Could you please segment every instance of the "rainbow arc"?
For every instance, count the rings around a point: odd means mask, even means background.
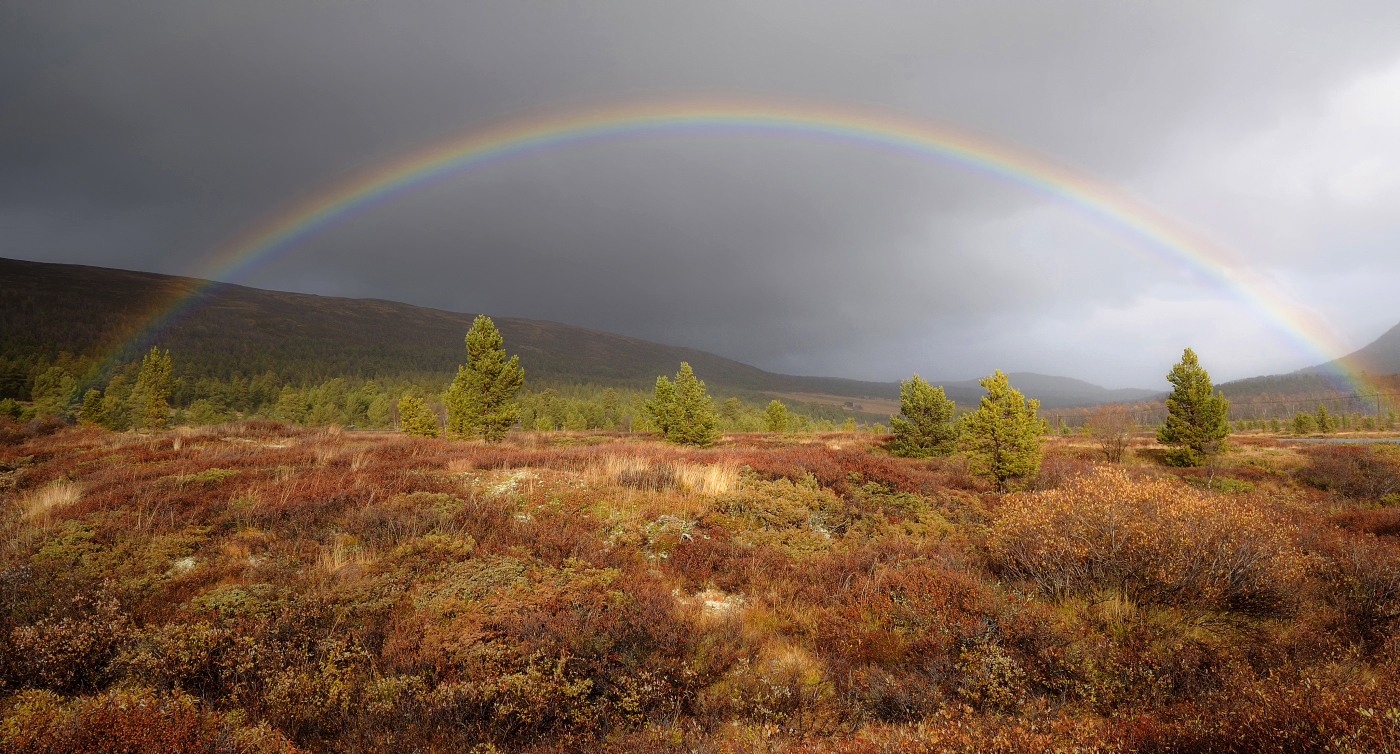
[[[1268,320],[1321,363],[1334,361],[1347,351],[1318,318],[1245,267],[1226,248],[1154,206],[1107,183],[1044,156],[958,128],[896,113],[821,104],[689,99],[649,101],[551,112],[464,131],[418,148],[334,182],[277,211],[209,254],[198,277],[211,280],[234,281],[290,252],[316,233],[401,195],[461,172],[532,153],[594,142],[671,134],[744,133],[842,141],[903,153],[993,177],[1049,197],[1138,242],[1139,246],[1174,264],[1185,265],[1214,281]],[[143,323],[122,346],[148,341],[185,315],[210,285],[189,291]],[[1363,374],[1339,373],[1352,389],[1362,388]]]

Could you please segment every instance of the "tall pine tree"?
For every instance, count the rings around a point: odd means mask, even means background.
[[[1231,432],[1227,418],[1228,402],[1222,394],[1215,394],[1208,373],[1200,365],[1195,353],[1187,347],[1180,362],[1173,367],[1167,378],[1173,386],[1173,390],[1166,400],[1167,418],[1158,430],[1157,439],[1161,444],[1170,446],[1166,459],[1168,464],[1181,467],[1203,465],[1209,455],[1220,450],[1220,442]]]
[[[512,356],[507,360],[501,335],[490,318],[484,315],[478,315],[465,339],[468,356],[468,363],[460,367],[447,392],[446,399],[448,414],[447,432],[449,436],[464,437],[481,436],[493,442],[503,439],[519,417],[519,408],[513,401],[523,382],[523,370],[519,365],[519,356]]]
[[[901,415],[890,416],[890,426],[893,436],[886,446],[894,456],[924,458],[947,455],[955,450],[958,437],[957,428],[953,422],[955,403],[947,398],[942,387],[933,387],[916,373],[911,380],[901,381]]]

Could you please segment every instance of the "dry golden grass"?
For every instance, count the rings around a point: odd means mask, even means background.
[[[446,471],[450,474],[462,474],[471,472],[477,469],[473,458],[469,457],[460,457],[449,460],[446,465]]]
[[[317,567],[328,575],[336,576],[347,574],[349,565],[361,568],[377,562],[377,554],[373,548],[364,546],[355,538],[347,534],[336,533],[328,545],[323,546],[317,560]]]
[[[709,464],[705,465],[681,463],[674,465],[676,477],[682,487],[698,493],[714,495],[728,493],[736,488],[739,480],[739,470],[733,466],[724,464]]]
[[[724,463],[702,464],[681,460],[663,461],[643,455],[608,453],[593,460],[585,472],[585,479],[592,483],[609,483],[651,492],[673,489],[683,492],[712,495],[728,493],[738,487],[739,471],[736,466]]]
[[[82,492],[80,483],[64,480],[59,480],[32,493],[23,501],[24,518],[31,520],[42,518],[55,509],[78,501],[81,497]]]

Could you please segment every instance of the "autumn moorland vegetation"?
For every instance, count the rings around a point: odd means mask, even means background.
[[[1115,464],[1092,437],[1047,437],[1039,467],[1011,494],[971,472],[964,455],[896,458],[870,433],[722,435],[708,449],[674,445],[640,434],[514,432],[499,444],[322,429],[259,421],[137,434],[44,422],[7,426],[0,452],[0,685],[0,751],[387,751],[1178,752],[1389,751],[1400,743],[1400,685],[1395,622],[1400,616],[1400,454],[1387,446],[1290,446],[1269,438],[1240,437],[1208,467],[1173,469],[1150,435],[1131,435]]]

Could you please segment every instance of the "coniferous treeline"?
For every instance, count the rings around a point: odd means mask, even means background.
[[[445,423],[448,382],[440,377],[407,376],[367,379],[337,377],[318,382],[289,382],[270,371],[251,375],[235,373],[228,379],[183,376],[176,380],[168,400],[171,426],[216,424],[239,419],[268,418],[306,426],[336,426],[385,430],[398,428],[398,402],[407,395],[422,400],[427,409]],[[591,384],[570,384],[544,380],[530,383],[516,396],[520,428],[531,430],[615,430],[648,431],[655,430],[643,407],[651,392]],[[73,375],[84,368],[80,361],[66,358],[43,370],[34,381],[34,389],[0,398],[0,414],[22,421],[41,416],[82,419],[86,395],[95,390],[102,406],[102,426],[125,431],[137,427],[131,396],[142,366],[137,360],[117,368],[106,382],[89,385]],[[800,433],[875,428],[876,423],[829,406],[789,401],[783,404],[790,418],[781,431]],[[730,396],[716,400],[720,432],[767,432],[763,419],[765,404]]]

